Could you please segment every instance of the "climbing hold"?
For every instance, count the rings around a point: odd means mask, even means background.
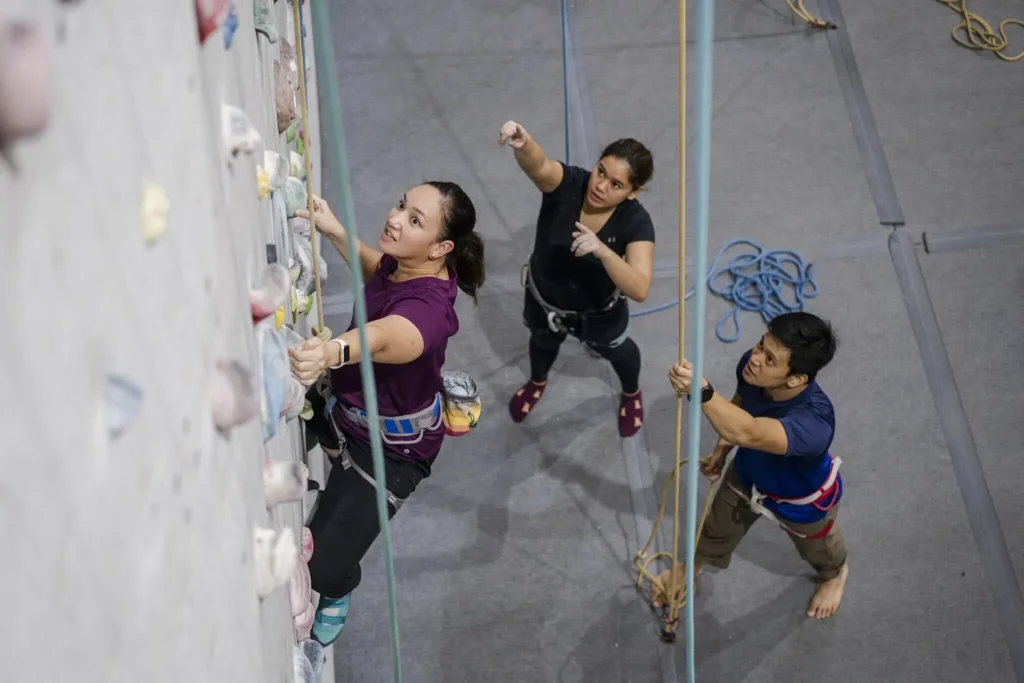
[[[468,373],[460,371],[447,371],[442,373],[442,393],[444,404],[443,420],[446,434],[454,436],[461,436],[477,426],[482,408],[482,404],[476,382]]]
[[[234,105],[224,104],[222,108],[222,130],[223,142],[229,157],[236,157],[240,152],[253,153],[262,140],[261,136],[249,120],[244,111]]]
[[[291,377],[287,349],[279,332],[273,325],[273,320],[268,318],[260,322],[256,327],[256,341],[260,362],[262,384],[261,399],[261,413],[264,442],[276,435],[283,410],[288,384]]]
[[[230,0],[195,0],[195,8],[197,16],[200,42],[204,43],[207,38],[218,29],[227,17],[231,9]]]
[[[296,112],[296,105],[295,92],[285,65],[276,60],[274,64],[275,76],[275,98],[278,128],[278,133],[285,133],[295,120]]]
[[[23,21],[11,21],[0,24],[0,143],[37,136],[45,129],[52,111],[52,80],[45,42],[41,30],[36,26]]]
[[[259,322],[283,306],[288,302],[290,283],[290,276],[288,271],[283,265],[276,263],[264,267],[256,288],[250,291],[249,298],[252,319],[254,324]]]
[[[293,288],[291,295],[292,298],[291,309],[293,316],[308,314],[312,309],[314,301],[313,297],[300,292]]]
[[[255,580],[257,595],[261,598],[267,597],[278,588],[289,582],[298,560],[298,551],[292,530],[288,528],[276,530],[258,526],[253,532]]]
[[[290,174],[291,176],[300,180],[304,179],[305,175],[305,168],[304,157],[293,150],[289,151]]]
[[[166,231],[168,226],[169,200],[163,187],[154,183],[144,183],[143,188],[141,206],[141,223],[145,244],[154,244]]]
[[[322,668],[325,661],[325,656],[323,647],[317,640],[304,640],[300,645],[309,661],[312,665],[314,674],[314,681],[319,681],[321,676]]]
[[[127,378],[116,374],[112,374],[107,376],[104,394],[106,406],[106,420],[108,436],[112,439],[118,439],[126,430],[128,425],[138,413],[143,397],[143,393],[140,387]]]
[[[283,503],[300,501],[306,491],[309,472],[305,464],[297,462],[267,462],[263,470],[263,482],[267,508],[269,509]]]
[[[275,310],[275,328],[279,330],[283,327],[285,321],[285,317],[286,313],[283,305]]]
[[[266,199],[270,193],[270,180],[268,171],[260,166],[257,166],[257,194],[260,199]]]
[[[287,142],[292,142],[295,138],[297,133],[298,127],[298,122],[294,120],[285,132],[285,137]],[[298,176],[294,170],[294,158],[292,158],[292,175]]]
[[[224,41],[225,49],[230,49],[234,35],[237,30],[239,23],[238,13],[234,3],[232,2],[228,13],[223,23]]]
[[[295,282],[295,288],[300,292],[308,296],[312,295],[315,290],[315,275],[313,265],[313,259],[312,246],[309,240],[297,234],[292,233],[295,259],[300,268],[300,273]],[[327,265],[322,255],[318,253],[320,282],[322,288],[325,284],[328,276]]]
[[[307,196],[305,183],[297,178],[293,177],[289,177],[284,187],[287,215],[288,219],[294,217],[296,211],[306,208]]]
[[[272,4],[272,0],[254,0],[253,4],[254,14],[254,22],[255,30],[266,35],[270,43],[277,43],[279,36],[274,21]]]
[[[238,360],[220,359],[215,364],[211,385],[212,412],[216,428],[223,432],[248,421],[256,415],[260,408],[259,395],[253,373]]]
[[[293,617],[295,630],[296,642],[301,643],[310,639],[313,624],[315,620],[316,610],[317,606],[311,601],[307,601],[305,610],[300,615]]]
[[[295,141],[297,154],[301,156],[305,156],[306,141],[302,130],[300,129]],[[303,177],[305,177],[304,172],[304,164],[303,167]]]
[[[294,233],[305,237],[308,239],[310,232],[310,225],[309,220],[305,218],[296,217],[288,220],[289,226]]]
[[[292,616],[297,618],[303,615],[311,604],[311,580],[308,563],[312,553],[306,553],[306,535],[309,529],[303,526],[302,535],[302,543],[300,549],[300,557],[295,569],[291,576],[289,589],[291,610]]]
[[[268,150],[264,151],[264,166],[267,171],[270,190],[278,190],[284,187],[290,172],[290,168],[288,160],[278,153]]]
[[[288,421],[292,420],[299,416],[303,410],[306,387],[299,382],[296,378],[291,377],[288,382],[282,407],[282,416]]]
[[[293,673],[295,683],[318,683],[318,679],[311,663],[300,645],[296,644],[293,651]]]

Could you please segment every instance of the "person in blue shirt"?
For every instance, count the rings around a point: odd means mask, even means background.
[[[763,516],[779,524],[789,535],[801,556],[817,571],[819,582],[805,614],[821,620],[837,613],[848,575],[845,541],[836,521],[844,485],[838,471],[840,461],[829,452],[835,430],[835,416],[831,401],[815,380],[820,370],[832,360],[838,344],[832,325],[811,313],[795,312],[775,317],[758,343],[743,355],[736,368],[737,390],[731,401],[718,394],[705,378],[694,381],[692,366],[687,360],[671,369],[668,377],[675,390],[690,400],[694,393],[702,403],[702,411],[720,438],[711,454],[701,462],[701,471],[713,481],[724,477],[704,524],[695,553],[695,576],[705,564],[725,570],[735,549],[755,521]],[[670,571],[665,571],[654,580],[653,601],[657,608],[667,600]],[[676,590],[684,587],[682,565],[676,568]],[[722,474],[729,452],[735,448],[735,456]],[[694,383],[701,389],[691,392]]]

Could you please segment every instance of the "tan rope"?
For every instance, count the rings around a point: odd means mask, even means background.
[[[315,217],[312,185],[310,149],[311,145],[308,117],[308,104],[306,82],[306,68],[303,49],[300,0],[292,0],[295,47],[299,75],[301,106],[302,137],[304,144],[304,157],[307,197],[307,208],[311,223],[310,236],[314,274],[316,300],[317,324],[311,328],[314,335],[324,341],[331,339],[334,335],[324,323],[319,263],[319,237],[315,227]]]

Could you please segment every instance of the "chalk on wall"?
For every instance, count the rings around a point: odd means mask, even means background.
[[[38,26],[25,21],[8,19],[0,22],[0,142],[5,145],[18,139],[36,136],[43,132],[49,121],[53,105],[53,82],[50,62],[42,32]]]
[[[129,424],[133,421],[139,410],[143,399],[143,390],[131,380],[126,377],[116,374],[109,374],[107,378],[105,388],[106,418],[108,435],[112,439],[117,439],[126,431]]]

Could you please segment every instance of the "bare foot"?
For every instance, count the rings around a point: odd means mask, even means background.
[[[848,575],[848,564],[844,563],[840,569],[839,575],[834,578],[820,582],[810,601],[806,614],[810,618],[823,619],[833,616],[838,610],[844,591]]]
[[[671,574],[671,570],[666,570],[652,579],[652,604],[655,608],[659,608],[665,604],[668,599],[669,585]],[[681,563],[675,567],[676,581],[676,595],[679,596],[685,592],[685,565]],[[700,575],[701,569],[701,565],[695,565],[694,578]]]

